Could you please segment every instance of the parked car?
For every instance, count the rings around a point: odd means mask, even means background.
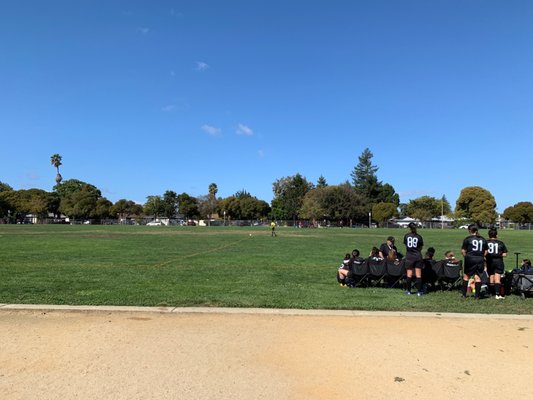
[[[164,224],[160,221],[151,221],[146,224],[146,226],[161,226]]]

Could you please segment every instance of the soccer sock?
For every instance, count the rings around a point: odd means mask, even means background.
[[[414,285],[416,290],[418,291],[416,292],[421,292],[422,290],[422,279],[420,278],[415,278],[415,285]]]
[[[495,290],[495,284],[491,283],[489,283],[488,288],[488,293],[491,295],[500,294],[496,291]]]
[[[462,290],[462,294],[465,298],[466,296],[469,283],[469,281],[467,280],[463,280]]]
[[[409,278],[409,276],[406,280],[406,289],[409,293],[411,291],[412,283],[412,278]]]
[[[475,282],[475,288],[476,292],[475,297],[480,297],[481,291],[481,286],[482,286],[481,282]]]
[[[494,285],[495,293],[496,295],[500,295],[501,285],[501,283],[495,283]]]

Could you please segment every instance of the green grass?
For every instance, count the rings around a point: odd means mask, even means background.
[[[379,246],[389,234],[396,236],[398,248],[402,251],[401,241],[405,231],[400,229],[308,229],[278,228],[278,237],[272,238],[268,227],[257,228],[100,226],[38,225],[28,226],[0,225],[0,303],[72,304],[77,305],[208,306],[342,309],[533,314],[533,300],[522,301],[519,296],[508,296],[503,302],[490,299],[477,302],[461,299],[457,292],[433,293],[421,298],[406,296],[398,289],[341,289],[335,281],[335,272],[345,253],[357,247],[365,257],[372,246]],[[421,230],[426,245],[435,247],[439,257],[448,249],[459,255],[462,241],[466,235],[465,230]],[[528,248],[533,238],[533,231],[502,231],[500,237],[508,246],[510,254],[506,262],[509,270],[515,266],[514,251],[521,252],[520,258],[533,256],[533,251]]]

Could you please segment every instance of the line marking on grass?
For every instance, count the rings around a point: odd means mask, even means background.
[[[200,252],[198,252],[173,258],[167,261],[157,264],[152,267],[157,268],[163,267],[176,261],[182,259],[186,259],[195,257],[200,255],[204,255],[207,253],[211,253],[219,251],[228,248],[246,240],[247,240],[247,238],[243,238],[225,245],[214,248]]]

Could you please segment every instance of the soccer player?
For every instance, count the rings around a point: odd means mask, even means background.
[[[475,288],[475,299],[479,299],[481,288],[481,276],[484,271],[484,263],[488,248],[487,240],[480,236],[476,224],[472,224],[467,227],[470,235],[464,239],[461,251],[464,257],[464,272],[462,290],[462,297],[466,298],[466,295],[469,281],[471,276],[474,276]]]
[[[501,280],[501,275],[504,271],[504,266],[503,257],[507,256],[508,251],[505,244],[497,238],[497,229],[490,229],[488,235],[489,236],[488,243],[488,248],[486,256],[487,270],[489,277],[490,286],[494,289],[496,299],[502,299],[505,297],[500,296]]]
[[[276,223],[277,222],[273,221],[271,223],[271,235],[272,237],[277,236],[275,231],[276,227]]]
[[[346,281],[351,265],[351,255],[347,252],[344,258],[343,263],[338,267],[337,274],[337,280],[341,287],[346,287]]]
[[[397,249],[395,245],[394,246],[395,238],[391,236],[389,236],[386,241],[386,242],[381,245],[379,249],[379,257],[389,259],[393,261],[397,258]]]
[[[414,286],[417,291],[418,296],[423,296],[422,287],[422,270],[424,266],[424,263],[422,255],[423,239],[417,232],[417,228],[415,223],[411,222],[408,226],[411,231],[404,236],[404,243],[406,247],[405,266],[406,270],[407,282],[406,294],[410,295],[411,291],[413,272],[415,272],[415,284]]]

